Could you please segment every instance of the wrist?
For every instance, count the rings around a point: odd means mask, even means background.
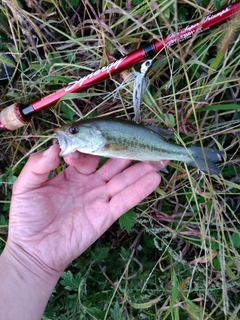
[[[23,279],[27,278],[27,279],[41,283],[41,282],[45,285],[52,287],[56,284],[61,274],[61,272],[55,270],[50,268],[42,261],[33,255],[26,251],[20,245],[13,243],[9,240],[8,240],[5,247],[1,257],[19,273]]]
[[[34,266],[32,259],[29,258],[28,254],[24,255],[22,248],[17,252],[14,250],[7,244],[0,258],[0,281],[1,285],[0,298],[1,317],[7,320],[16,320],[20,319],[31,320],[40,320],[46,305],[59,277],[47,274],[36,264]]]

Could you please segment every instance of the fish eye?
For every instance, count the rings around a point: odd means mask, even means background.
[[[77,134],[79,131],[78,127],[75,127],[73,126],[69,128],[69,132],[72,134]]]

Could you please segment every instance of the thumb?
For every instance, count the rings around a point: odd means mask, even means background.
[[[60,163],[60,159],[58,155],[60,151],[59,146],[55,144],[45,151],[41,152],[31,155],[29,159],[14,184],[13,191],[14,194],[19,193],[23,193],[32,189],[38,188],[41,184],[47,181],[51,170],[55,169]]]

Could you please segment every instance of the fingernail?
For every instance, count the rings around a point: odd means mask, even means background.
[[[51,150],[54,146],[54,145],[48,148],[48,149],[43,152],[42,156],[44,157],[48,156],[51,151]]]
[[[161,169],[160,167],[160,171],[166,173],[168,173],[168,169],[167,171],[166,167],[162,167]]]
[[[163,173],[168,173],[168,171],[166,167],[166,163],[163,161],[159,161],[159,163],[162,167],[161,166],[160,171],[165,172]]]

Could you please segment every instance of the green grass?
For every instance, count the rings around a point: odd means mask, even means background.
[[[187,146],[196,145],[210,146],[225,151],[224,161],[221,165],[221,175],[210,177],[187,167],[182,163],[171,162],[166,173],[160,173],[163,181],[156,191],[112,226],[94,245],[72,263],[62,276],[48,304],[43,319],[175,319],[203,319],[216,320],[240,318],[240,222],[240,166],[239,143],[240,118],[239,109],[240,96],[239,92],[240,74],[239,64],[240,50],[238,31],[239,22],[235,21],[208,31],[192,41],[163,52],[156,58],[148,75],[151,83],[142,105],[142,121],[174,130],[176,142]],[[17,63],[15,80],[0,89],[1,109],[15,102],[26,103],[53,92],[67,83],[75,80],[127,53],[137,49],[153,39],[158,39],[174,29],[176,16],[180,27],[205,14],[207,10],[215,11],[220,1],[179,2],[177,10],[174,1],[140,1],[127,2],[63,0],[36,1],[20,1],[4,1],[0,6],[0,50],[13,55]],[[131,87],[121,90],[121,98],[114,101],[112,97],[105,101],[103,97],[113,91],[132,70],[127,71],[80,94],[65,97],[55,106],[38,114],[27,127],[0,135],[0,168],[0,251],[4,246],[7,236],[8,213],[13,183],[32,152],[43,150],[52,143],[53,128],[79,118],[103,115],[126,118],[133,118]]]

